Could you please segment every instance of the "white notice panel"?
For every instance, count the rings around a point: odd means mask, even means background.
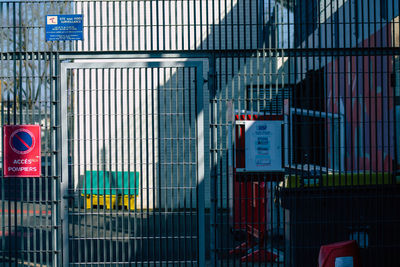
[[[283,171],[282,164],[282,121],[245,121],[245,171],[250,172],[261,172],[270,171],[272,172]]]

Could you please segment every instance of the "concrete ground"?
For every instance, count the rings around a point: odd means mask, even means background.
[[[134,266],[198,266],[195,261],[197,253],[197,214],[193,211],[181,211],[177,212],[167,211],[146,211],[108,210],[104,208],[86,209],[76,207],[70,210],[69,223],[69,233],[70,255],[71,262],[81,263],[120,262],[116,264],[101,264],[101,266],[132,266],[129,262],[138,262]],[[55,232],[52,222],[54,211],[49,204],[33,203],[26,203],[22,204],[12,201],[0,202],[0,267],[10,266],[50,266],[52,259],[45,252],[52,252]],[[283,266],[283,264],[273,263],[241,263],[239,257],[234,258],[228,254],[229,249],[239,245],[240,241],[234,239],[227,225],[217,225],[217,235],[224,238],[223,243],[224,250],[219,252],[216,266],[242,267],[275,266]],[[211,244],[206,233],[206,257],[210,258],[209,244]],[[207,214],[205,219],[206,229],[210,229],[210,218]],[[215,265],[208,261],[206,267]],[[17,252],[17,265],[15,258]]]

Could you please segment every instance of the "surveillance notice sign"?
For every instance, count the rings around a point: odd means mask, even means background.
[[[83,40],[83,15],[81,14],[62,15],[46,15],[45,35],[46,41],[64,41]]]
[[[40,177],[41,173],[41,129],[39,125],[4,125],[3,128],[4,137],[3,141],[4,153],[4,158],[3,171],[4,177]]]

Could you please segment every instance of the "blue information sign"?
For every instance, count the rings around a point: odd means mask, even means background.
[[[66,41],[79,40],[83,40],[83,15],[46,15],[46,41]]]

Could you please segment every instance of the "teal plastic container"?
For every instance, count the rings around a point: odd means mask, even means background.
[[[84,190],[85,194],[96,195],[126,195],[137,196],[139,193],[139,172],[120,172],[98,171],[85,171],[85,179]]]

